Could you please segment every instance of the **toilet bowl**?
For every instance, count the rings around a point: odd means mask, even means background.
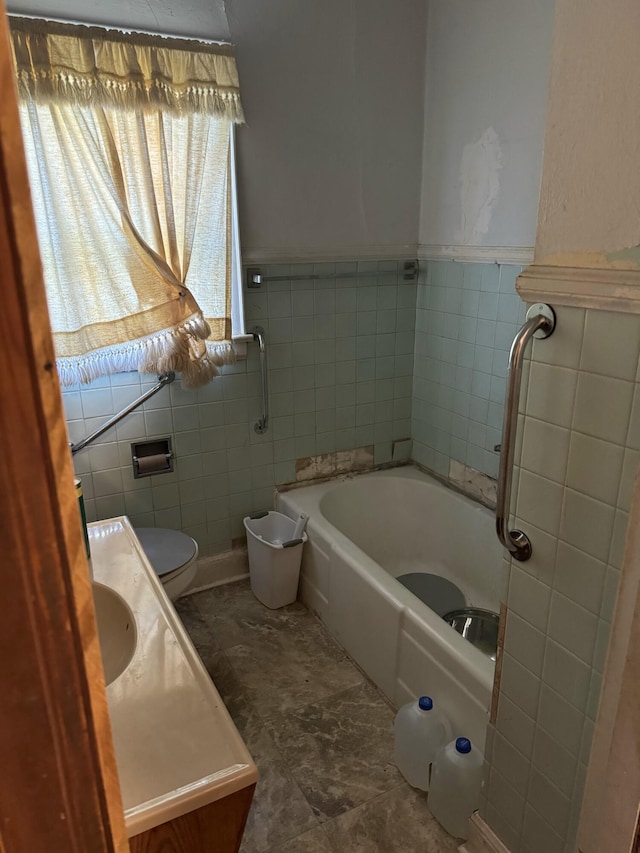
[[[163,585],[167,594],[171,601],[175,601],[188,587],[195,576],[196,570],[196,561],[198,554],[198,545],[195,540],[186,534],[175,530],[159,528],[135,528],[135,532],[148,559]]]

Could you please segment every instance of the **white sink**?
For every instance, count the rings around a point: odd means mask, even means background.
[[[136,648],[137,636],[134,617],[128,605],[122,597],[111,588],[99,583],[93,582],[92,587],[105,680],[107,685],[111,684],[118,676],[122,674],[132,660]]]

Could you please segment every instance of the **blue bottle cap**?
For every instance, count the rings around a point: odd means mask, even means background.
[[[421,696],[418,702],[419,708],[424,711],[430,711],[433,707],[433,702],[430,696]]]
[[[455,747],[458,752],[462,754],[468,754],[471,750],[471,743],[469,739],[462,737],[456,739]]]

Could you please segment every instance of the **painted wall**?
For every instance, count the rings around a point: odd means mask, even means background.
[[[429,0],[423,178],[419,241],[427,245],[533,246],[539,193],[554,0],[540,0],[534,3],[514,3],[509,0],[486,0],[480,3],[463,0]]]
[[[400,13],[397,2],[370,3],[365,0],[327,0],[321,3],[301,3],[294,0],[227,0],[231,36],[236,45],[247,128],[239,132],[242,240],[245,253],[280,250],[299,256],[300,250],[352,247],[352,258],[379,245],[416,246],[421,167],[426,7],[424,0],[405,0]]]
[[[179,0],[110,0],[90,7],[78,0],[12,0],[10,11],[131,27],[180,35],[231,38],[236,44],[242,96],[248,125],[238,133],[241,232],[245,257],[299,257],[305,248],[330,259],[337,254],[354,259],[378,246],[393,246],[392,256],[416,253],[422,148],[426,14],[426,0],[405,0],[401,14],[393,1],[373,4],[360,0],[301,3],[290,0],[227,0]]]
[[[640,65],[637,61],[637,35],[640,30],[640,7],[632,0],[619,0],[614,7],[604,2],[582,3],[578,0],[558,3],[555,41],[563,48],[554,52],[540,213],[536,246],[536,263],[574,266],[639,268],[640,264],[640,213],[637,202],[640,192],[640,175],[635,167],[640,156],[640,111],[637,104],[640,87]]]
[[[110,25],[180,36],[188,36],[215,39],[229,39],[229,33],[224,0],[155,0],[108,0],[104,2],[89,4],[80,0],[57,0],[53,3],[48,0],[12,0],[6,4],[9,13],[48,17],[99,25]]]

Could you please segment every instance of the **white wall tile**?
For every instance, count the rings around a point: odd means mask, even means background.
[[[560,792],[542,773],[532,769],[527,801],[544,819],[560,838],[564,839],[568,825],[571,807],[571,799]],[[549,847],[540,848],[540,853],[547,853]],[[552,837],[552,845],[557,844],[557,839]],[[526,830],[530,831],[529,823]],[[530,843],[528,837],[526,843]]]
[[[492,766],[512,785],[514,789],[522,795],[526,795],[528,785],[530,769],[530,760],[521,753],[507,740],[501,735],[496,732],[493,739],[493,748],[491,754]]]
[[[66,420],[83,419],[83,411],[80,391],[68,391],[62,393],[62,397]]]
[[[632,450],[627,448],[624,453],[624,457],[622,465],[622,474],[620,479],[619,492],[617,498],[617,506],[628,512],[630,509],[633,492],[640,465],[640,451]]]
[[[564,842],[561,836],[557,834],[539,813],[532,806],[527,806],[523,824],[522,845],[522,853],[563,853]]]
[[[602,374],[606,376],[634,381],[635,380],[640,350],[640,315],[626,314],[589,310],[587,312],[580,367],[584,371]]]
[[[558,545],[554,578],[554,588],[577,603],[594,613],[599,613],[602,600],[606,568],[606,564],[571,546],[561,540]]]
[[[545,339],[534,339],[532,347],[532,361],[566,367],[577,368],[579,364],[582,345],[585,316],[584,309],[567,308],[562,306],[554,308],[556,316],[556,326],[551,336]]]
[[[628,525],[628,513],[618,509],[615,514],[611,544],[608,559],[609,563],[616,568],[620,569],[622,565],[626,536]]]
[[[580,752],[582,737],[582,730],[585,714],[567,701],[550,687],[543,683],[540,693],[540,700],[537,721],[542,728],[570,752],[578,757]]]
[[[536,361],[531,363],[526,410],[528,415],[543,421],[567,428],[571,426],[578,375],[576,371],[554,365],[543,364]]]
[[[520,752],[526,757],[531,756],[535,733],[535,722],[502,693],[499,700],[497,719],[496,723],[498,731]]]
[[[84,419],[96,417],[105,417],[110,416],[113,412],[113,404],[111,387],[94,388],[82,390],[81,395],[83,415]]]
[[[521,853],[520,842],[521,832],[513,828],[505,819],[504,815],[495,808],[490,803],[487,805],[486,816],[487,822],[495,834],[511,853]]]
[[[107,469],[120,468],[119,453],[119,445],[115,442],[90,445],[84,450],[79,453],[87,455],[90,463],[91,470],[98,472]]]
[[[521,462],[522,467],[543,477],[562,483],[565,479],[569,450],[570,430],[529,417],[525,421]]]
[[[529,716],[535,718],[537,713],[540,687],[540,679],[519,663],[512,656],[505,652],[503,656],[500,683],[500,690]]]
[[[614,608],[619,586],[620,578],[620,571],[611,565],[607,567],[604,583],[604,587],[600,604],[600,617],[610,622],[613,617]]]
[[[596,499],[615,506],[618,496],[624,453],[624,447],[579,433],[572,433],[566,483],[571,488],[584,493]]]
[[[604,619],[599,619],[592,663],[593,667],[598,673],[603,674],[605,669],[606,659],[611,631],[611,623]]]
[[[640,461],[640,361],[640,317],[568,309],[559,310],[557,330],[549,340],[534,342],[525,406],[526,419],[522,439],[522,469],[517,489],[516,524],[532,537],[535,555],[530,563],[512,566],[504,652],[506,709],[496,722],[494,755],[505,751],[505,737],[515,756],[528,746],[530,729],[527,721],[521,732],[513,722],[524,705],[523,719],[531,719],[535,693],[532,686],[539,687],[537,718],[523,832],[514,842],[521,853],[571,852],[579,815],[585,767],[588,761],[593,724],[597,709],[623,550],[634,478]],[[489,800],[486,814],[508,821],[508,817]],[[547,600],[544,590],[551,588],[548,622],[544,625]],[[562,507],[559,526],[553,521],[558,499]],[[542,668],[539,662],[539,640],[545,642]],[[525,778],[525,766],[518,773]]]
[[[554,591],[551,598],[548,628],[548,636],[557,643],[574,654],[586,663],[591,663],[596,638],[597,626],[597,617],[565,596]]]
[[[544,682],[578,708],[584,710],[586,706],[590,687],[591,671],[590,662],[582,661],[562,646],[548,638],[546,643],[542,676]]]
[[[591,677],[591,681],[586,711],[587,715],[591,720],[595,721],[597,716],[598,706],[601,693],[602,681],[602,674],[593,669]]]
[[[123,490],[122,476],[120,468],[111,469],[94,472],[92,476],[93,488],[93,497],[98,498],[113,495],[122,494]]]
[[[572,793],[577,763],[577,758],[543,730],[539,726],[536,730],[532,762],[533,767],[549,779],[565,796],[570,797]]]
[[[542,673],[545,654],[545,638],[544,634],[522,619],[516,613],[508,612],[505,633],[505,647],[511,656],[535,675],[539,675]]]
[[[508,595],[508,604],[509,610],[521,617],[543,633],[546,629],[549,612],[549,606],[551,595],[551,588],[542,583],[529,574],[522,571],[516,563],[512,564]]]
[[[615,512],[615,508],[570,489],[566,489],[560,529],[560,538],[568,543],[601,561],[606,561],[609,553],[613,531]]]
[[[525,470],[521,470],[520,477],[517,504],[517,514],[524,522],[528,522],[553,535],[557,535],[560,522],[563,494],[562,486]]]
[[[589,373],[581,373],[578,378],[573,423],[574,430],[617,444],[624,444],[628,431],[634,388],[633,383]]]
[[[524,815],[525,801],[524,797],[494,768],[489,774],[487,797],[488,801],[497,812],[503,815],[514,829],[519,830],[522,824]]]

